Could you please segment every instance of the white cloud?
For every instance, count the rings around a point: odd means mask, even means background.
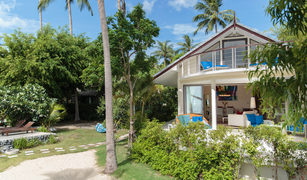
[[[153,1],[148,0],[144,0],[143,5],[143,9],[148,13],[150,13],[151,12],[155,2],[157,1],[155,0],[151,0]]]
[[[11,13],[11,10],[15,8],[16,5],[18,5],[15,0],[11,0],[6,3],[3,1],[0,2],[0,33],[5,33],[7,30],[11,30],[16,29],[20,27],[21,28],[23,32],[31,33],[35,33],[38,28],[39,30],[39,21],[34,20],[30,19],[26,19],[18,16],[17,14]]]
[[[132,4],[128,2],[127,4],[126,2],[126,8],[129,12],[133,12],[132,11],[134,7],[133,4]]]
[[[185,8],[187,8],[194,7],[194,6],[197,2],[197,0],[170,0],[168,3],[169,5],[173,7],[178,11],[180,11],[182,7]]]

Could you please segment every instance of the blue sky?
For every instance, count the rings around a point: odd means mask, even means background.
[[[193,17],[201,13],[193,8],[197,0],[126,0],[127,10],[131,11],[135,5],[139,3],[143,4],[148,18],[156,21],[158,26],[161,28],[159,37],[157,39],[160,41],[170,40],[174,45],[175,50],[178,46],[175,44],[183,40],[182,36],[185,34],[192,35],[196,28],[196,23],[192,22]],[[35,33],[39,28],[39,14],[37,9],[38,1],[40,0],[0,0],[0,36],[4,33],[12,33],[16,28],[20,27],[24,33]],[[264,11],[270,0],[224,0],[221,10],[230,9],[234,10],[241,23],[260,31],[265,31],[273,26],[269,17],[265,15]],[[91,16],[90,12],[85,9],[81,12],[78,8],[77,3],[72,4],[73,34],[87,33],[85,34],[92,39],[96,39],[99,32],[101,32],[97,0],[89,0],[93,10],[94,16]],[[43,13],[43,24],[49,23],[54,27],[67,25],[69,21],[68,11],[65,11],[65,0],[55,0]],[[109,16],[114,15],[117,10],[117,0],[105,0],[106,14]],[[206,35],[203,30],[201,31],[193,38],[195,42],[202,42],[214,34],[213,32]],[[147,52],[155,51],[152,49]]]

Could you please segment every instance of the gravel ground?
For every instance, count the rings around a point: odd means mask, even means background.
[[[96,150],[90,150],[85,152],[68,154],[64,155],[59,155],[29,160],[23,162],[17,166],[11,167],[7,170],[1,173],[0,174],[0,179],[3,180],[115,180],[111,176],[103,174],[103,169],[102,169],[96,165],[96,156],[95,154]]]

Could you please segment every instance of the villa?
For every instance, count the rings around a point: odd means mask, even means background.
[[[247,126],[246,121],[241,113],[246,110],[254,110],[252,108],[258,108],[259,102],[259,97],[252,97],[251,92],[247,92],[245,85],[249,80],[246,72],[255,69],[248,58],[244,60],[245,55],[255,49],[259,44],[271,42],[273,43],[278,41],[256,30],[236,22],[232,22],[219,32],[200,44],[195,48],[188,52],[179,59],[170,64],[162,70],[154,75],[154,83],[178,88],[178,115],[188,113],[201,114],[207,118],[214,129],[217,127],[217,120],[223,120],[228,119],[228,125],[241,126]],[[287,112],[287,104],[285,103],[284,107],[278,112],[275,121],[280,121],[281,114]]]

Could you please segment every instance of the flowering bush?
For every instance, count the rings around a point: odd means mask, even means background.
[[[6,86],[0,87],[0,111],[4,111],[7,119],[11,122],[11,125],[13,125],[20,120],[25,120],[36,121],[44,119],[49,115],[49,110],[52,99],[46,94],[45,90],[42,86],[29,84],[22,87],[18,86]]]

